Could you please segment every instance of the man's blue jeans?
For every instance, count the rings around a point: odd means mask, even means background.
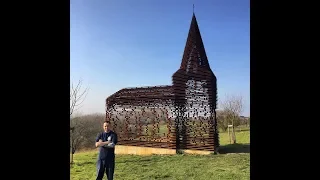
[[[106,172],[107,179],[109,180],[113,180],[114,171],[115,163],[115,159],[113,158],[109,158],[105,159],[98,159],[97,164],[97,176],[96,180],[102,180],[104,175],[104,172]]]

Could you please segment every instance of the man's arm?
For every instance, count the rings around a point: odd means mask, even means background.
[[[99,133],[96,138],[95,145],[95,147],[98,147],[100,145],[101,139],[101,133]]]
[[[96,142],[95,146],[98,147],[100,147],[105,146],[111,143],[111,141],[102,142],[101,138],[98,142]]]
[[[111,141],[107,141],[107,145],[104,147],[110,148],[114,148],[117,143],[117,135],[114,133]]]
[[[95,144],[95,147],[99,147],[104,146],[110,143],[110,141],[104,142],[102,142],[102,133],[99,133],[97,136]]]
[[[115,134],[114,132],[114,138],[112,140],[114,141],[111,141],[115,144],[113,145],[116,145],[118,141],[117,136],[116,132]]]
[[[112,141],[108,141],[104,142],[102,140],[102,133],[99,133],[96,139],[95,147],[105,147],[109,145],[111,142],[112,144]]]

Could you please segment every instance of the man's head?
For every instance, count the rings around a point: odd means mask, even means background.
[[[108,132],[110,130],[111,126],[111,125],[110,121],[106,120],[105,120],[103,124],[103,128],[105,132]]]

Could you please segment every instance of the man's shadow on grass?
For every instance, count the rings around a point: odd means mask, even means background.
[[[219,150],[219,154],[236,153],[250,153],[250,144],[227,144],[229,145],[220,146]]]

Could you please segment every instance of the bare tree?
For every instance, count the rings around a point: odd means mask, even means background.
[[[81,149],[94,149],[95,147],[93,142],[97,135],[102,129],[102,125],[106,115],[98,113],[93,113],[95,114],[82,115],[76,116],[78,117],[73,117],[70,122],[70,139],[71,159],[71,163],[73,163],[73,157],[76,152]]]
[[[228,130],[228,125],[231,124],[228,120],[230,119],[227,119],[227,112],[223,110],[217,110],[216,113],[217,115],[216,116],[218,123],[218,128],[224,132],[226,132],[227,128]]]
[[[77,122],[77,118],[71,118],[74,112],[78,109],[85,99],[88,92],[88,88],[82,89],[82,80],[79,80],[77,84],[75,86],[72,82],[70,89],[70,137],[70,146],[72,155],[71,159],[71,163],[73,163],[73,155],[77,149],[81,144],[83,139],[83,136],[84,126]]]
[[[85,99],[88,92],[88,88],[83,89],[82,86],[82,80],[79,80],[77,84],[74,87],[74,85],[72,82],[70,89],[70,118],[74,112],[78,109]]]
[[[79,122],[80,120],[82,124],[85,128],[85,130],[82,135],[84,138],[80,148],[89,149],[94,149],[95,147],[93,142],[97,135],[97,134],[103,130],[103,128],[102,126],[105,119],[105,114],[99,113],[93,113],[95,114],[90,114],[82,116],[81,115]]]
[[[73,163],[73,156],[74,154],[79,148],[83,142],[84,138],[85,127],[80,118],[73,118],[71,119],[70,128],[70,139],[71,157],[71,163]]]
[[[220,103],[221,107],[227,115],[225,117],[227,121],[232,123],[232,127],[239,125],[234,122],[237,120],[239,120],[239,118],[242,112],[244,107],[243,100],[242,96],[226,96],[226,99],[222,102]],[[233,129],[232,137],[233,143],[236,143],[236,138],[234,130]]]

